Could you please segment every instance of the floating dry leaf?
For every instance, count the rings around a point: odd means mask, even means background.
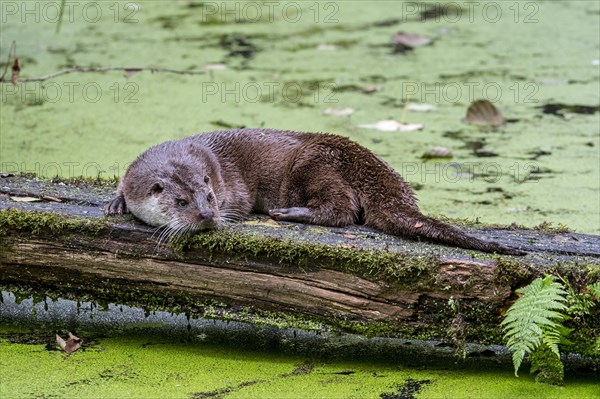
[[[60,347],[69,355],[81,348],[83,340],[69,332],[69,337],[66,341],[57,334],[56,335],[56,340]]]
[[[499,109],[493,105],[489,100],[476,100],[469,106],[465,120],[466,123],[475,125],[486,126],[499,126],[503,125],[505,121]]]
[[[27,196],[21,197],[11,196],[10,199],[16,202],[32,202],[41,201],[41,199],[36,197],[25,197]]]
[[[435,146],[427,150],[422,156],[422,158],[426,159],[443,158],[452,158],[453,156],[452,152],[448,148],[439,146]]]
[[[225,70],[227,69],[227,65],[223,64],[207,64],[203,66],[203,69],[207,71],[218,71]]]
[[[406,109],[410,111],[419,112],[431,112],[438,111],[436,107],[432,105],[423,103],[424,104],[415,103],[411,103],[407,105]]]
[[[376,85],[368,85],[364,87],[363,86],[362,92],[366,94],[371,94],[377,92],[381,90],[381,87]]]
[[[348,116],[354,113],[356,111],[352,108],[345,108],[339,109],[331,108],[327,108],[324,110],[324,114],[335,116]]]
[[[413,49],[430,44],[433,41],[429,38],[415,33],[398,32],[392,36],[392,43],[394,48],[394,52],[398,53]]]
[[[347,233],[342,234],[343,237],[350,239],[354,239],[362,237],[363,236]]]
[[[368,124],[358,125],[362,128],[375,129],[380,131],[393,132],[391,131],[409,132],[423,129],[425,125],[421,124],[406,124],[400,123],[394,120],[384,120],[376,122],[375,124]]]

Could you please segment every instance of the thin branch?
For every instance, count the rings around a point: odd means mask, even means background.
[[[190,71],[178,70],[163,68],[153,68],[131,67],[74,67],[51,74],[39,77],[20,79],[19,83],[36,82],[44,81],[68,74],[75,73],[102,73],[114,71],[122,71],[128,73],[133,73],[147,71],[154,73],[170,73],[182,75],[200,75],[206,73],[203,71]],[[4,77],[0,78],[0,82],[5,81]]]
[[[3,81],[6,74],[10,65],[11,65],[11,59],[16,56],[16,41],[13,41],[9,50],[7,62],[5,66],[5,68],[1,77],[0,78],[0,82]]]

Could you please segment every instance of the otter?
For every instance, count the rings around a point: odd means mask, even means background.
[[[275,220],[330,226],[342,226],[362,224],[392,235],[416,238],[420,237],[462,248],[520,256],[526,253],[495,242],[478,239],[453,226],[422,214],[418,207],[414,193],[404,179],[384,161],[366,148],[344,137],[331,134],[298,132],[267,129],[242,129],[210,132],[159,144],[142,153],[128,168],[119,183],[116,197],[106,207],[106,214],[121,214],[129,212],[149,225],[163,228],[164,238],[193,232],[217,228],[224,223],[242,220],[252,212],[267,214]]]

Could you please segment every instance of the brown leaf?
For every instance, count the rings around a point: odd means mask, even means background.
[[[381,90],[381,87],[374,85],[368,85],[362,88],[362,92],[366,94],[371,94],[377,92]]]
[[[394,47],[394,52],[399,53],[419,47],[424,46],[430,44],[432,40],[428,37],[413,33],[398,32],[392,36],[392,43]]]
[[[422,156],[422,158],[426,159],[445,158],[452,158],[453,156],[452,151],[445,147],[435,146],[426,151]]]
[[[83,340],[69,332],[69,337],[66,341],[56,334],[56,340],[60,347],[69,355],[81,348]]]
[[[499,126],[504,125],[505,121],[499,109],[494,106],[489,100],[476,100],[469,106],[465,120],[466,123],[475,125],[486,126]]]
[[[419,228],[423,226],[423,223],[421,222],[417,222],[414,226],[415,228]]]
[[[15,60],[12,69],[12,75],[11,80],[14,86],[18,85],[18,81],[21,69],[21,64],[19,58],[15,58]]]
[[[45,195],[43,195],[42,194],[41,199],[48,201],[57,202],[61,202],[63,201],[59,198]]]

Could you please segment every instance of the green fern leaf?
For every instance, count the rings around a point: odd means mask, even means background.
[[[560,358],[560,354],[559,352],[558,345],[561,341],[561,332],[557,329],[550,329],[546,331],[542,337],[542,341],[556,356]]]
[[[588,289],[596,299],[600,300],[600,281],[592,284],[591,284],[587,287]]]
[[[544,343],[560,358],[558,346],[563,340],[564,328],[560,323],[564,318],[563,312],[567,310],[566,301],[567,293],[562,284],[554,282],[553,276],[535,279],[531,284],[515,291],[523,295],[509,308],[501,325],[505,333],[504,337],[507,341],[507,347],[513,351],[513,362],[516,376],[526,353],[530,353]]]

